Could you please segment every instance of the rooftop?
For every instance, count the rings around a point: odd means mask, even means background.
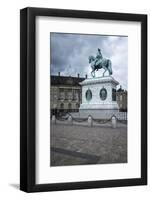
[[[64,76],[56,75],[52,75],[51,78],[51,85],[60,85],[75,86],[80,86],[79,82],[81,82],[86,79],[78,76],[80,75],[76,76],[78,77]]]
[[[122,89],[122,88],[121,84],[119,89],[117,89],[117,92],[121,93],[124,92],[128,92],[126,90]]]

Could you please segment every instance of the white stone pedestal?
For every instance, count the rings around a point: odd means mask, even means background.
[[[110,118],[113,114],[117,113],[119,109],[118,106],[116,99],[116,87],[119,83],[111,76],[104,76],[106,77],[89,78],[80,83],[82,87],[82,103],[80,106],[79,111],[81,116],[86,116],[91,115],[95,118]]]

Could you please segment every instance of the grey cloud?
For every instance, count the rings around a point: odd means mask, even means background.
[[[110,59],[112,62],[113,74],[114,78],[118,80],[122,86],[126,89],[127,87],[127,77],[128,55],[128,37],[114,36],[93,35],[75,34],[54,33],[50,33],[50,40],[51,70],[51,74],[58,74],[60,71],[62,75],[66,75],[77,76],[77,72],[81,76],[85,76],[85,74],[89,74],[91,70],[89,65],[88,60],[89,55],[94,55],[95,57],[98,48],[101,48],[103,56]]]

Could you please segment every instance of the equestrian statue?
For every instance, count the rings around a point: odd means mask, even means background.
[[[95,58],[94,56],[89,56],[89,62],[92,69],[91,73],[92,77],[95,77],[95,71],[99,71],[98,70],[103,68],[104,70],[103,75],[104,77],[105,72],[108,71],[110,76],[111,74],[112,76],[112,69],[111,60],[104,58],[103,57],[100,49],[98,48],[97,54]]]

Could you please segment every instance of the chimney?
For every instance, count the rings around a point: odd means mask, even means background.
[[[60,76],[60,72],[58,72],[58,76]]]
[[[77,73],[79,79],[80,75],[78,72],[78,75]]]
[[[87,73],[85,76],[86,80],[87,78]]]

